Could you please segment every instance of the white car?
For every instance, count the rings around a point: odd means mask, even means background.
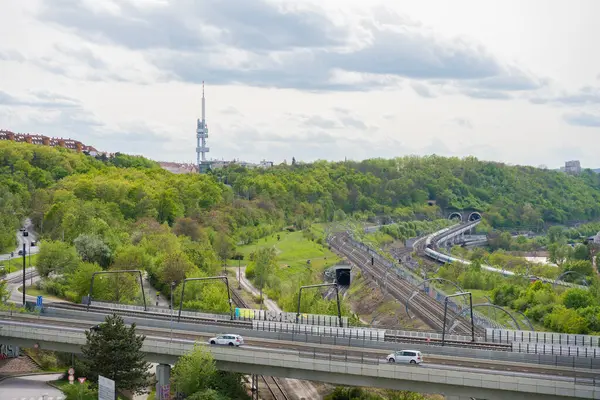
[[[386,358],[389,363],[393,363],[397,362],[400,363],[419,364],[423,362],[423,358],[420,351],[412,350],[400,350],[402,351],[397,351],[388,355]]]
[[[208,342],[212,345],[220,345],[239,346],[245,343],[242,336],[233,334],[225,334],[210,338]]]

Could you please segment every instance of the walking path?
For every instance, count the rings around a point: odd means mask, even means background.
[[[170,300],[161,292],[158,298],[158,305],[157,302],[157,297],[156,295],[158,291],[151,285],[148,279],[147,273],[145,273],[143,278],[144,290],[146,296],[146,300],[149,305],[155,306],[164,307],[168,308],[170,304]]]
[[[65,396],[61,391],[53,387],[49,386],[46,382],[57,380],[64,374],[49,374],[45,375],[35,375],[15,377],[6,379],[0,382],[0,392],[2,400],[19,400],[24,399],[28,400],[33,399],[37,400],[44,398],[50,400],[64,400]]]
[[[237,266],[235,268],[235,273],[237,278],[240,282],[243,289],[251,293],[254,297],[260,298],[260,290],[256,289],[249,280],[245,277],[245,273],[246,267],[240,267],[241,273],[241,280],[239,275]],[[268,297],[265,293],[263,293],[264,303],[265,307],[269,310],[281,313],[282,311],[277,304],[277,303],[270,299]]]

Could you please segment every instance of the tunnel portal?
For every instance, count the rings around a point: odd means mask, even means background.
[[[340,267],[336,267],[335,270],[335,274],[336,282],[341,286],[349,286],[351,282],[351,268],[346,266],[342,266]]]

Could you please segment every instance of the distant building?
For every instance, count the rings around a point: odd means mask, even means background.
[[[274,164],[273,161],[270,161],[262,160],[258,166],[258,167],[263,168],[269,168],[273,167]]]
[[[274,166],[274,162],[270,161],[262,160],[259,164],[234,159],[229,161],[221,160],[214,160],[210,161],[212,169],[216,169],[223,168],[229,166],[235,166],[235,165],[244,167],[249,169],[258,168],[266,169],[270,168]]]
[[[565,163],[564,172],[571,175],[579,175],[581,172],[581,165],[579,160],[573,160],[571,161],[566,161]]]
[[[84,153],[94,157],[101,153],[93,147],[85,145],[79,141],[71,139],[57,138],[50,137],[38,134],[18,133],[6,130],[0,130],[0,140],[7,140],[24,143],[54,147],[61,147]]]
[[[175,174],[197,173],[198,169],[197,165],[190,163],[186,163],[164,162],[158,162],[161,168],[162,168]]]

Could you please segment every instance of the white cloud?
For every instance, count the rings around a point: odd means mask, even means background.
[[[561,19],[570,40],[562,40],[555,27],[539,15],[540,0],[532,0],[515,15],[516,0],[498,2],[487,8],[471,0],[462,0],[451,7],[441,0],[418,2],[335,0],[289,2],[278,0],[133,1],[35,0],[0,4],[5,34],[0,45],[0,128],[75,137],[104,150],[140,153],[156,159],[188,161],[195,159],[195,119],[200,116],[200,82],[206,81],[210,155],[216,158],[271,159],[342,159],[416,154],[469,155],[515,163],[558,165],[575,154],[565,143],[594,141],[599,129],[596,109],[600,96],[597,80],[600,57],[585,50],[600,33],[600,27],[588,18],[599,6],[584,2],[577,11],[550,0],[544,14]],[[585,147],[577,155],[586,166],[596,161],[594,148]],[[26,37],[19,30],[23,25],[29,27]],[[505,32],[508,23],[518,32]],[[553,47],[543,44],[551,36]]]

